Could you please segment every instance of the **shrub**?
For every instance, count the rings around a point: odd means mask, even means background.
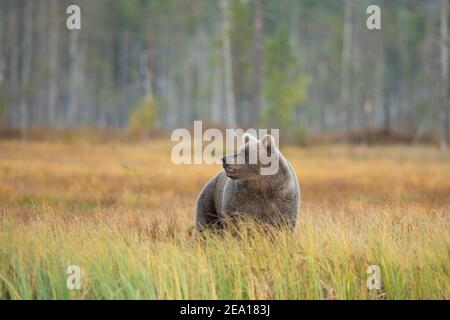
[[[154,97],[149,97],[144,100],[144,102],[135,109],[131,114],[129,118],[129,127],[131,131],[138,133],[148,133],[153,129],[154,129],[157,124],[156,119],[157,101]]]

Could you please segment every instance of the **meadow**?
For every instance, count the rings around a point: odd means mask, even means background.
[[[171,143],[163,140],[134,143],[89,143],[80,141],[26,142],[3,140],[0,144],[0,299],[450,299],[450,152],[441,152],[431,146],[321,146],[305,148],[287,147],[281,148],[296,170],[301,184],[302,198],[299,223],[294,233],[283,230],[274,231],[270,237],[256,225],[245,225],[236,233],[208,234],[201,241],[193,232],[195,200],[203,185],[221,168],[215,165],[173,165],[170,160]],[[66,285],[68,265],[78,265],[81,269],[81,290],[69,290]],[[367,267],[377,264],[381,271],[382,288],[376,290],[367,290]]]

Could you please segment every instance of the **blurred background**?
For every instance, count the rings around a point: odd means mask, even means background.
[[[126,0],[65,1],[61,0],[0,0],[0,128],[4,135],[17,135],[26,140],[35,128],[77,129],[81,128],[104,129],[150,134],[180,127],[191,127],[194,120],[202,120],[210,126],[225,128],[281,128],[281,134],[295,144],[336,140],[363,142],[432,142],[445,148],[450,129],[450,112],[448,98],[448,0],[384,0],[287,0],[279,1],[257,0]],[[67,8],[72,3],[81,7],[81,30],[68,30],[66,26]],[[382,30],[367,30],[367,7],[373,4],[380,6]]]

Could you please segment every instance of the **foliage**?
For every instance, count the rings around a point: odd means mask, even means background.
[[[252,28],[252,12],[248,2],[246,3],[239,0],[233,0],[230,7],[231,13],[231,25],[230,36],[233,60],[233,85],[235,98],[239,103],[238,116],[244,117],[244,113],[248,106],[248,100],[251,94],[252,84],[253,79],[252,68],[253,59],[252,50],[253,29]]]
[[[4,1],[0,3],[0,94],[5,99],[6,126],[16,128],[34,126],[123,128],[129,126],[131,110],[150,91],[142,85],[150,83],[152,95],[161,103],[156,119],[161,128],[188,127],[194,119],[224,125],[229,119],[225,94],[234,96],[236,124],[278,127],[292,136],[295,127],[302,127],[306,131],[340,135],[344,129],[348,135],[353,130],[401,130],[412,134],[419,129],[428,134],[437,130],[435,120],[427,114],[440,114],[444,107],[440,100],[440,84],[442,80],[441,40],[441,6],[447,2],[415,0],[406,1],[376,0],[382,11],[380,31],[367,30],[365,22],[370,1],[300,0],[268,1],[229,0],[229,15],[223,15],[219,1],[201,0],[192,1],[178,0],[156,1],[135,0],[123,1],[99,0],[95,1],[77,0],[81,8],[82,32],[74,32],[62,27],[67,17],[65,9],[71,1]],[[230,80],[233,91],[225,92],[222,37],[225,16],[229,17],[229,34],[232,69]],[[365,115],[363,109],[367,100],[373,101],[373,112]],[[351,19],[344,19],[346,6],[351,2]],[[253,111],[259,118],[259,123],[251,123]],[[343,60],[344,50],[351,56]],[[445,125],[450,127],[450,115]]]
[[[292,117],[293,109],[304,101],[306,96],[306,90],[308,83],[308,78],[299,72],[299,67],[289,43],[288,36],[286,29],[282,28],[272,37],[267,40],[265,46],[265,79],[264,92],[267,106],[264,112],[264,117],[265,121],[270,127],[277,128],[287,128],[295,121]]]
[[[155,98],[149,97],[139,106],[133,111],[129,118],[129,126],[132,131],[143,133],[148,133],[152,129],[154,129],[157,122],[156,121],[157,102]]]

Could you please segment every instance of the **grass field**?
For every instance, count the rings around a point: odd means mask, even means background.
[[[41,143],[4,141],[0,145],[0,299],[333,299],[450,299],[450,153],[440,152],[431,147],[350,147],[346,146],[282,149],[295,168],[302,186],[302,200],[299,224],[294,234],[277,230],[273,238],[251,225],[237,237],[227,233],[221,236],[209,234],[203,242],[192,236],[194,204],[200,189],[220,168],[216,166],[174,166],[170,160],[171,144],[163,141],[134,144]],[[81,269],[81,290],[69,290],[66,285],[68,265],[78,265]],[[368,265],[378,265],[381,270],[382,289],[367,290]]]

